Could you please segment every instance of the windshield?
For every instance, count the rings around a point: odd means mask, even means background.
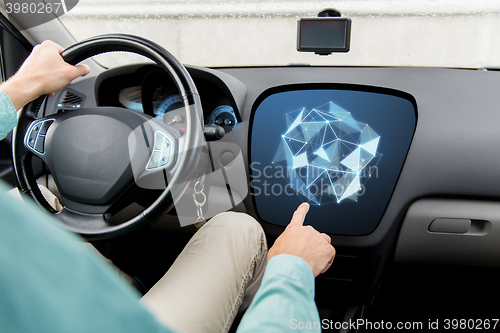
[[[74,37],[78,40],[105,33],[125,33],[138,35],[153,40],[164,47],[185,64],[213,67],[248,66],[324,65],[331,66],[420,66],[473,68],[500,67],[500,0],[450,0],[446,1],[424,0],[397,0],[375,1],[365,0],[321,1],[288,0],[284,1],[262,0],[107,0],[80,0],[77,6],[69,13],[59,18]],[[333,6],[341,12],[343,17],[350,17],[352,21],[351,47],[349,53],[335,53],[329,56],[321,56],[297,51],[297,19],[303,17],[315,17],[322,10]],[[106,67],[145,60],[133,55],[105,54],[96,59]]]

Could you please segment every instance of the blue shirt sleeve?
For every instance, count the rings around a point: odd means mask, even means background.
[[[273,257],[268,263],[261,285],[238,328],[237,333],[262,332],[321,332],[320,317],[314,299],[314,277],[311,267],[300,257],[284,254]]]
[[[4,91],[0,90],[0,140],[4,139],[9,132],[17,125],[17,112],[12,103],[10,99],[5,93]]]

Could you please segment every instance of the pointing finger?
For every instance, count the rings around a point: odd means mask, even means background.
[[[297,209],[294,213],[292,219],[289,225],[293,225],[302,226],[304,222],[306,215],[309,210],[309,206],[310,207],[308,203],[302,203]]]

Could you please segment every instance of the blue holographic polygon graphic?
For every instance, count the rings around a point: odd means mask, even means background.
[[[296,192],[305,197],[311,204],[320,205],[348,200],[357,201],[359,196],[365,192],[364,184],[374,173],[378,176],[377,163],[382,155],[376,151],[379,145],[380,137],[369,125],[356,121],[350,113],[332,102],[310,110],[305,108],[291,112],[286,115],[287,121],[287,130],[283,135],[277,152],[273,161],[275,167],[280,166],[286,168],[286,176],[290,185]]]

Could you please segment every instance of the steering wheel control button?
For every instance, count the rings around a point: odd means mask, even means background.
[[[37,154],[44,154],[45,136],[50,126],[54,121],[53,119],[47,119],[32,124],[30,128],[26,137],[25,145],[33,152]]]
[[[154,138],[154,149],[145,170],[154,170],[159,168],[163,168],[169,163],[170,159],[170,150],[171,144],[168,138],[161,132],[157,131]]]
[[[166,166],[170,159],[171,150],[170,149],[170,143],[168,139],[166,138],[164,138],[162,148],[162,156],[160,162],[160,167],[162,167]]]
[[[160,160],[159,166],[162,167],[164,167],[168,162],[168,156],[162,156]]]
[[[29,147],[34,148],[35,143],[36,139],[36,135],[33,136],[35,137],[30,136],[28,140],[28,142],[27,142]]]
[[[154,151],[152,155],[148,164],[147,169],[154,169],[158,168],[160,159],[161,153],[160,151]]]
[[[161,150],[162,148],[163,142],[163,138],[158,139],[156,135],[155,134],[154,149],[155,150]]]
[[[45,136],[39,136],[36,141],[35,150],[38,152],[43,154],[44,152],[44,146]]]
[[[40,135],[46,135],[48,129],[53,122],[53,120],[49,120],[44,122],[43,123],[40,130]]]
[[[42,154],[44,154],[44,150],[45,136],[38,136],[35,142],[34,149],[37,153]]]
[[[29,147],[34,148],[34,147],[38,133],[38,131],[35,131],[34,128],[33,128],[29,135],[27,142]]]

